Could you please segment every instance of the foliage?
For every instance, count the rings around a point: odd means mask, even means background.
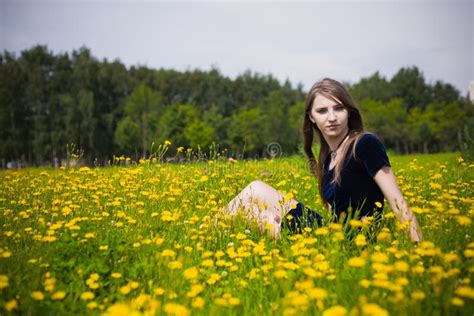
[[[233,79],[223,76],[216,67],[208,71],[195,70],[182,72],[164,69],[151,69],[143,66],[126,68],[120,61],[96,60],[87,48],[83,47],[73,52],[55,55],[44,46],[38,45],[22,52],[18,57],[6,51],[0,56],[0,166],[5,167],[7,162],[20,161],[24,164],[53,165],[66,161],[65,144],[74,143],[83,151],[85,163],[105,165],[114,153],[146,157],[153,142],[160,143],[167,139],[173,140],[173,149],[184,147],[207,146],[214,142],[236,155],[265,157],[269,144],[277,143],[283,155],[295,154],[302,140],[300,131],[303,115],[304,93],[300,84],[295,89],[287,79],[283,84],[269,74],[264,75],[247,70]],[[452,151],[459,126],[464,126],[473,109],[472,104],[451,85],[438,81],[433,85],[426,83],[422,72],[416,67],[400,69],[392,78],[386,79],[377,72],[347,87],[361,107],[366,125],[370,130],[379,134],[389,148],[399,153]]]

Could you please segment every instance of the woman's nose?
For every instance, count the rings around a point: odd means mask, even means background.
[[[328,120],[330,121],[334,121],[336,120],[336,116],[334,112],[335,111],[329,111],[328,114]]]

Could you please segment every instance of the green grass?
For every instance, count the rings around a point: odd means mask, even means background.
[[[336,225],[275,241],[242,220],[231,222],[221,219],[216,227],[212,217],[252,180],[260,179],[327,216],[326,209],[319,200],[316,179],[309,174],[302,156],[260,161],[215,161],[190,164],[144,164],[126,167],[119,166],[97,169],[30,169],[0,172],[0,221],[2,229],[0,243],[0,305],[4,313],[47,315],[146,312],[161,314],[231,315],[331,314],[337,306],[348,313],[365,314],[473,314],[473,285],[473,166],[458,160],[458,154],[390,156],[392,164],[407,202],[416,212],[426,241],[415,248],[386,205],[378,242],[363,244],[345,239],[340,226]],[[197,268],[197,278],[186,278],[188,269]],[[354,257],[361,258],[362,266],[356,267]],[[87,292],[93,293],[93,298],[87,299]]]

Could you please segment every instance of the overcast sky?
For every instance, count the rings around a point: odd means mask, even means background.
[[[293,84],[302,83],[305,89],[309,89],[313,82],[324,77],[330,77],[342,81],[355,82],[378,71],[389,80],[402,67],[418,66],[429,84],[439,80],[452,84],[466,95],[470,79],[474,81],[474,33],[473,28],[474,0],[435,1],[421,0],[387,1],[353,1],[272,2],[260,0],[256,3],[248,1],[231,2],[227,1],[212,2],[194,1],[182,2],[136,1],[44,1],[0,0],[0,49],[18,53],[37,44],[44,44],[55,53],[70,52],[83,46],[88,47],[96,58],[118,59],[128,66],[136,65],[183,70],[198,68],[208,70],[215,65],[223,74],[232,78],[248,69],[264,74],[271,73],[282,82],[288,78]]]

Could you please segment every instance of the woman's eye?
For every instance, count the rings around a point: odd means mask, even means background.
[[[335,108],[336,111],[341,111],[345,110],[345,107],[342,105],[337,105]]]
[[[327,109],[318,109],[315,111],[319,114],[323,114],[327,112]]]

